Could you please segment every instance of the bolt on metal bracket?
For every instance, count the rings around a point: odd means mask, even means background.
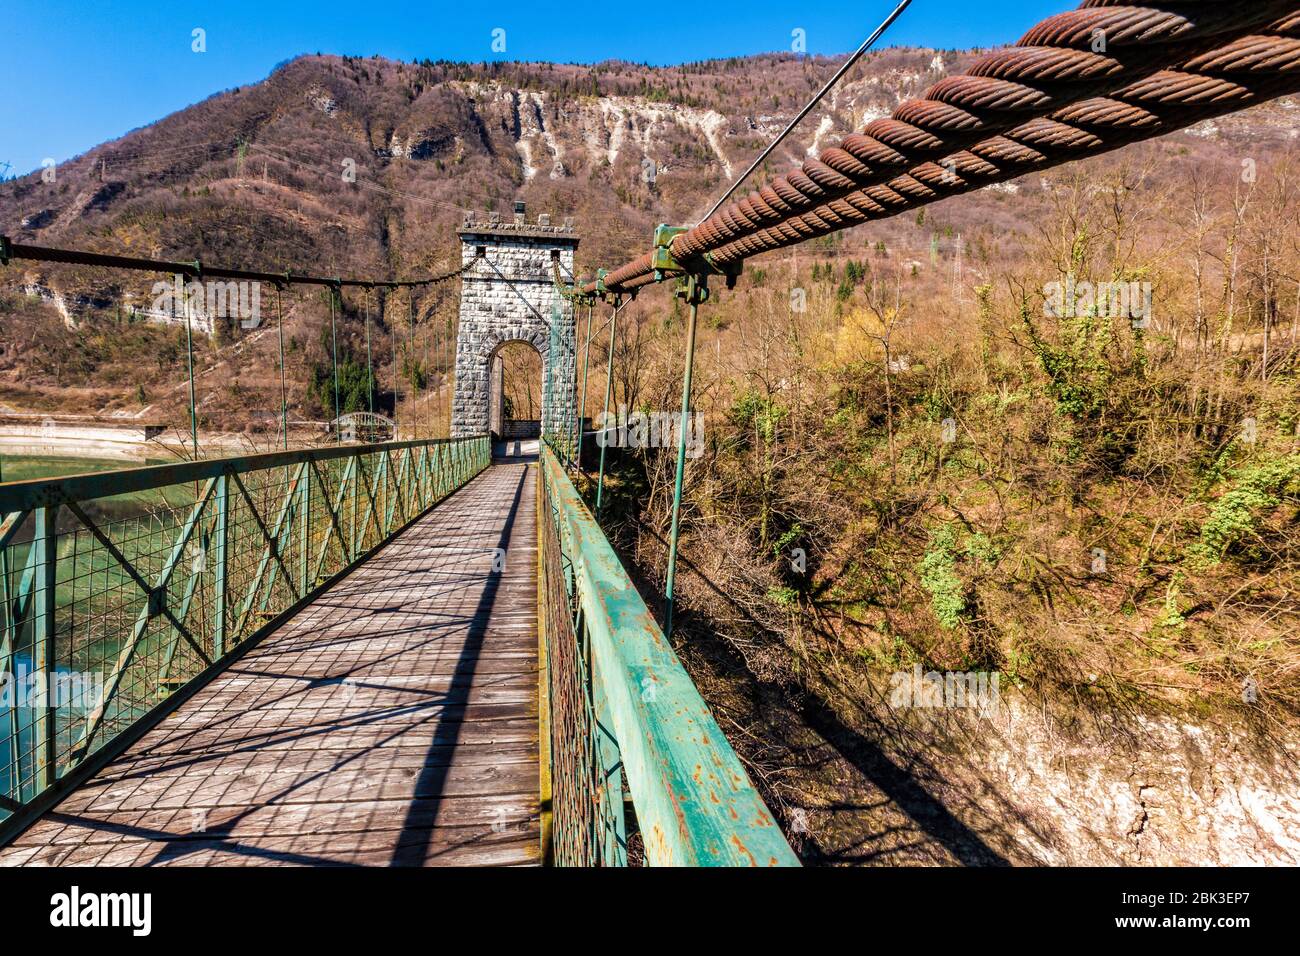
[[[694,275],[688,274],[679,277],[677,281],[677,287],[674,291],[675,296],[682,299],[689,305],[699,305],[708,301],[710,295],[707,282],[708,278],[707,274],[700,274]]]
[[[725,276],[725,281],[727,289],[733,289],[743,270],[743,260],[723,265],[716,264],[711,253],[705,253],[702,257],[714,274]]]
[[[664,273],[670,271],[682,271],[682,267],[673,256],[671,250],[671,243],[675,237],[687,231],[686,227],[675,227],[665,224],[661,224],[655,229],[652,262],[656,281],[662,281],[665,277]]]

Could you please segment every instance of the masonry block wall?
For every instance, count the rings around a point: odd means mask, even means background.
[[[540,353],[543,379],[542,426],[544,433],[567,434],[576,413],[576,353],[575,314],[571,303],[558,295],[553,282],[553,259],[558,255],[561,277],[571,282],[578,239],[570,223],[553,227],[546,216],[530,224],[521,212],[511,221],[478,221],[471,213],[459,234],[462,242],[462,264],[469,266],[481,247],[485,255],[463,275],[456,362],[452,425],[453,438],[489,432],[494,384],[491,371],[496,354],[507,342],[522,341],[530,344]]]

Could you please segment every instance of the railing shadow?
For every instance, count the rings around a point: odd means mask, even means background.
[[[48,821],[122,838],[116,844],[97,839],[50,843],[38,852],[43,863],[91,861],[150,866],[191,860],[219,866],[222,855],[292,865],[355,866],[345,855],[320,852],[320,844],[283,835],[258,836],[257,813],[275,805],[291,810],[339,770],[351,774],[327,801],[385,800],[365,772],[369,754],[381,755],[376,765],[388,766],[383,748],[420,737],[423,769],[403,800],[407,808],[400,832],[377,848],[360,833],[341,829],[327,844],[389,865],[418,864],[467,850],[504,851],[533,839],[480,826],[456,826],[454,841],[430,845],[472,686],[478,691],[512,681],[512,673],[475,674],[489,613],[496,602],[499,575],[468,568],[440,547],[494,535],[502,548],[509,542],[523,498],[527,472],[521,472],[503,528],[496,508],[483,523],[462,519],[442,522],[437,539],[398,537],[386,551],[379,575],[369,563],[325,593],[281,639],[265,643],[225,672],[233,681],[267,679],[266,689],[240,698],[237,707],[206,714],[215,701],[201,697],[190,703],[191,727],[184,722],[102,773],[73,813],[65,807],[46,816]],[[457,660],[447,689],[407,682],[404,669],[387,664],[432,649],[433,659]],[[347,683],[351,693],[378,695],[360,708],[322,706],[317,694]],[[168,782],[189,779],[204,796],[192,804],[185,793],[179,806]],[[206,807],[213,818],[196,831],[186,831],[187,805]],[[227,786],[256,786],[257,790],[222,808]],[[381,652],[358,661],[348,650],[362,641]],[[465,614],[466,589],[482,587],[475,612]],[[519,762],[527,745],[515,742],[502,760]],[[319,744],[343,734],[342,747],[319,749]],[[317,719],[301,720],[303,708],[321,709]],[[508,718],[520,706],[508,701],[500,705]],[[409,585],[403,572],[414,568],[422,575]],[[154,786],[156,773],[168,778],[161,790]],[[462,550],[487,552],[489,543]],[[340,608],[353,612],[336,620]],[[379,728],[377,739],[364,728]]]
[[[414,792],[433,794],[431,805],[418,807],[413,800],[403,825],[401,839],[391,858],[391,866],[422,866],[426,862],[432,839],[432,831],[444,798],[443,793],[451,764],[450,760],[444,764],[427,761],[420,772]],[[457,695],[467,704],[472,680],[484,643],[491,611],[497,599],[502,571],[491,571],[488,575],[471,621],[454,671],[448,703],[454,707]],[[520,472],[514,495],[496,544],[499,549],[508,549],[525,488],[528,469]],[[429,746],[430,757],[440,748],[453,748],[461,735],[463,721],[440,719]]]
[[[756,674],[748,662],[701,616],[681,606],[676,613],[681,635],[689,634],[689,650],[724,661],[729,676],[739,676],[748,694],[792,706],[795,712],[832,750],[898,807],[928,838],[936,841],[964,866],[1008,866],[1011,862],[979,833],[955,816],[921,781],[934,778],[935,770],[916,757],[904,766],[862,730],[848,725],[825,701],[805,688],[773,683]],[[754,631],[775,642],[781,638],[702,572],[700,568],[679,552],[677,561]],[[864,861],[863,855],[824,851],[812,840],[806,840],[802,855],[806,862],[828,864]],[[638,588],[657,609],[663,601],[656,588],[628,562],[629,572]],[[640,522],[636,527],[666,547],[664,536]],[[874,730],[887,736],[894,731],[878,726]],[[780,806],[784,801],[770,800],[768,805]]]

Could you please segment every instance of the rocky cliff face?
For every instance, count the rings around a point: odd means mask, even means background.
[[[814,679],[804,692],[776,692],[733,663],[719,668],[714,648],[684,648],[684,661],[708,702],[748,729],[732,743],[761,772],[756,778],[804,861],[824,865],[937,865],[1216,866],[1300,864],[1300,777],[1296,741],[1286,730],[1131,711],[1121,706],[1039,699],[1006,685],[994,699],[969,708],[898,707],[884,679],[850,689],[840,682]]]
[[[1122,731],[1102,734],[1071,732],[1015,696],[981,720],[967,721],[956,741],[965,742],[957,762],[965,766],[948,780],[952,797],[967,786],[980,795],[972,803],[972,824],[998,821],[1005,853],[1011,860],[1059,865],[1297,865],[1300,861],[1300,791],[1294,746],[1280,740],[1272,750],[1261,735],[1166,717],[1138,716]]]

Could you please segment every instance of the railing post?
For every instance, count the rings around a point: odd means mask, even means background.
[[[303,486],[301,490],[302,502],[302,520],[300,532],[300,594],[308,594],[309,586],[310,564],[311,482],[311,472],[309,468],[304,468],[302,472]]]
[[[13,647],[17,640],[17,624],[14,613],[14,600],[10,575],[9,548],[7,544],[0,544],[0,598],[3,602],[0,612],[0,626],[3,630],[0,634],[0,676],[13,669]],[[0,795],[19,798],[21,791],[21,778],[20,769],[21,753],[18,742],[19,728],[15,706],[16,701],[0,709],[0,714],[7,714],[11,730],[8,743],[8,774],[0,785]]]
[[[380,534],[381,540],[387,538],[389,531],[389,522],[390,510],[388,506],[389,457],[387,453],[382,451],[378,453],[379,457],[378,476],[375,481],[376,489],[376,503],[380,524]],[[382,492],[382,504],[379,496]]]
[[[435,475],[433,468],[433,451],[437,445],[424,445],[424,469],[420,472],[424,482],[421,486],[424,491],[424,506],[429,507],[434,502],[433,483]]]
[[[602,863],[608,866],[627,867],[627,845],[621,757],[615,734],[610,704],[599,669],[609,665],[592,659],[588,645],[588,669],[594,721],[592,729],[596,769],[602,780],[600,795],[602,806],[597,818],[602,832],[594,836],[600,847]]]
[[[56,527],[59,508],[58,504],[36,508],[34,513],[35,523],[33,544],[38,581],[33,590],[34,641],[32,667],[42,689],[39,695],[40,706],[32,722],[32,752],[34,757],[36,793],[42,792],[57,779],[56,756],[57,715],[51,693],[55,683],[51,678],[56,664],[57,553],[58,547]]]
[[[219,659],[225,654],[228,611],[226,587],[228,540],[228,496],[229,476],[224,472],[217,477],[214,493],[217,509],[215,536],[214,618],[213,633],[213,660]]]
[[[351,514],[349,552],[350,561],[357,561],[360,545],[358,538],[358,487],[361,482],[361,457],[358,453],[351,458],[351,473],[350,502]]]

